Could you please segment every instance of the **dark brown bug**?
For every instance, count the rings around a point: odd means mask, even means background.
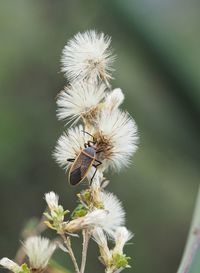
[[[91,179],[91,181],[92,181],[96,173],[97,169],[98,166],[102,164],[102,162],[98,160],[97,161],[96,154],[102,151],[97,151],[96,144],[96,140],[95,142],[94,137],[87,132],[83,131],[83,132],[88,134],[93,137],[93,141],[88,141],[88,142],[84,144],[85,149],[82,149],[75,159],[67,159],[67,161],[72,162],[74,162],[73,163],[69,171],[69,183],[74,186],[75,185],[79,184],[87,176],[88,172],[92,166],[96,168],[96,169]]]

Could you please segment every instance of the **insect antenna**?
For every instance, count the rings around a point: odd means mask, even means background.
[[[95,139],[94,136],[87,132],[83,130],[81,131],[89,135],[93,138],[93,141]]]

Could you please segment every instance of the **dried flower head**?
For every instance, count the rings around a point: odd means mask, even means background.
[[[37,236],[32,236],[34,237],[29,237],[24,243],[24,248],[25,252],[29,259],[30,265],[30,266],[32,269],[41,270],[45,268],[46,268],[47,264],[48,264],[49,260],[54,252],[56,248],[56,246],[53,242],[52,244],[49,239],[43,237]]]
[[[62,66],[61,70],[65,73],[65,75],[70,82],[88,80],[91,82],[96,82],[99,80],[103,80],[107,82],[111,77],[110,72],[113,70],[111,66],[115,58],[112,56],[112,52],[109,48],[111,40],[111,37],[106,36],[102,33],[98,33],[95,31],[87,31],[85,32],[76,34],[67,44],[64,48],[62,54],[61,62]]]
[[[60,93],[57,100],[58,109],[57,113],[58,119],[62,120],[63,119],[69,119],[68,122],[73,121],[77,122],[81,117],[90,122],[94,121],[95,118],[99,110],[100,104],[105,96],[105,90],[106,88],[104,84],[93,84],[86,82],[77,82],[65,88],[65,90]]]
[[[20,266],[18,264],[11,260],[5,257],[0,260],[0,265],[5,268],[15,273],[18,273],[22,271]]]
[[[137,127],[135,122],[128,113],[117,109],[110,112],[105,109],[100,113],[97,121],[97,125],[98,129],[93,133],[98,143],[98,149],[103,151],[100,156],[103,161],[103,166],[106,168],[110,167],[118,171],[123,167],[128,165],[132,155],[137,149],[138,138],[137,133]]]

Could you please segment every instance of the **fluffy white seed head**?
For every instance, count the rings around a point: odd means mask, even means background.
[[[84,223],[85,226],[97,226],[101,225],[102,222],[105,221],[106,218],[108,214],[108,211],[101,209],[97,209],[89,213],[85,216]]]
[[[65,230],[70,233],[76,232],[80,230],[88,228],[90,229],[100,226],[105,220],[108,213],[106,210],[100,209],[96,209],[86,214],[85,216],[81,217],[78,218],[71,221],[65,225]]]
[[[82,124],[78,126],[73,128],[71,128],[59,138],[53,155],[56,161],[59,165],[65,169],[66,169],[72,164],[66,160],[70,158],[72,159],[76,157],[84,147],[84,143],[88,141],[90,139],[91,141],[91,137],[84,133],[83,130],[84,130]]]
[[[115,253],[117,253],[122,254],[123,252],[124,245],[131,239],[132,239],[133,235],[130,231],[128,231],[126,227],[118,227],[116,231],[113,236],[115,241],[115,247],[113,251]]]
[[[5,257],[0,260],[0,265],[5,268],[15,273],[19,273],[21,271],[21,267],[17,264],[11,260]]]
[[[24,247],[26,255],[28,256],[31,268],[36,269],[42,269],[46,268],[47,264],[48,264],[49,260],[54,252],[56,248],[56,246],[53,242],[52,244],[49,239],[38,236],[32,236],[34,237],[29,237],[24,243]]]
[[[115,89],[109,93],[107,93],[107,96],[106,96],[104,104],[105,108],[109,110],[110,111],[117,109],[123,102],[124,100],[124,95],[121,89],[119,88],[117,88]]]
[[[93,208],[93,210],[86,215],[86,216],[78,218],[70,222],[69,225],[72,225],[72,222],[76,223],[74,224],[80,223],[78,224],[82,227],[78,229],[82,229],[84,227],[99,227],[103,229],[107,234],[113,237],[115,232],[117,228],[125,224],[125,212],[120,201],[119,200],[114,194],[104,191],[98,189],[98,190],[93,197],[97,203],[101,205],[102,209],[97,208]]]
[[[90,121],[94,120],[95,116],[96,116],[99,109],[99,104],[105,96],[105,90],[106,88],[104,84],[93,84],[86,82],[76,82],[68,87],[63,91],[59,94],[57,101],[58,108],[57,115],[59,120],[65,119],[69,119],[69,121],[78,121],[82,117]]]
[[[106,219],[100,223],[100,225],[106,233],[112,236],[113,233],[119,226],[124,225],[125,221],[125,212],[120,201],[119,200],[113,193],[110,193],[105,191],[101,191],[99,194],[99,199],[103,205],[105,211],[106,210],[108,212],[106,216]]]
[[[89,82],[96,82],[99,80],[104,80],[106,81],[111,78],[110,72],[113,70],[111,66],[115,58],[112,56],[112,52],[109,48],[111,41],[110,37],[106,36],[102,33],[98,33],[95,31],[87,31],[85,32],[76,34],[67,44],[63,49],[61,61],[62,65],[61,71],[65,73],[65,75],[70,82],[86,80],[89,80]]]
[[[97,121],[98,130],[94,134],[98,141],[99,149],[103,149],[102,155],[104,160],[103,163],[104,167],[106,168],[110,167],[116,170],[120,170],[123,167],[128,165],[130,161],[130,158],[137,149],[138,138],[137,131],[137,126],[135,122],[132,118],[128,113],[117,109],[111,112],[104,109],[100,114]]]
[[[50,210],[56,210],[58,207],[59,196],[56,194],[54,194],[56,193],[52,191],[50,192],[45,194],[45,199]]]

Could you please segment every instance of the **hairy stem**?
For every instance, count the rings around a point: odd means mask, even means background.
[[[86,229],[85,228],[82,232],[83,236],[83,241],[82,256],[81,266],[80,273],[84,273],[86,264],[87,253],[89,240],[90,240],[90,234],[88,230]]]
[[[75,271],[76,273],[80,273],[80,271],[75,257],[74,254],[73,250],[72,250],[70,238],[65,236],[64,234],[61,234],[61,236],[68,251],[69,256],[70,256],[72,261],[74,265]]]

